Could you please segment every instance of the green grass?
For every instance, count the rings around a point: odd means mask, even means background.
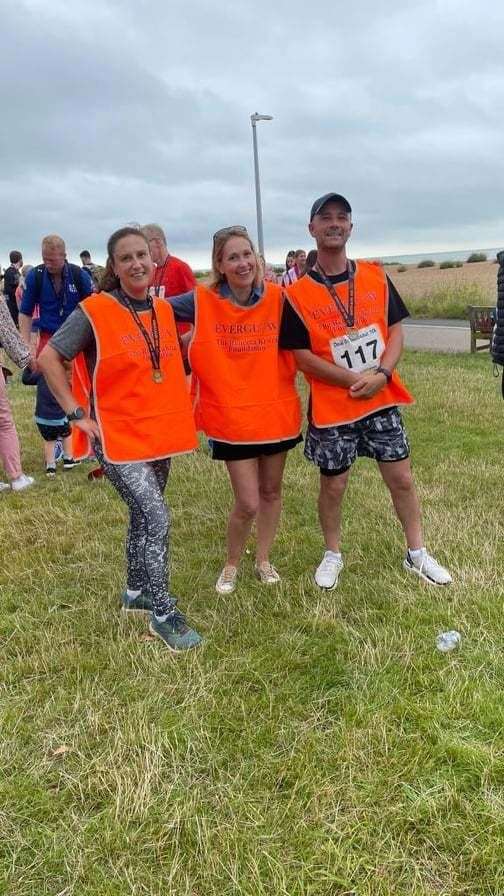
[[[468,283],[455,286],[438,287],[420,298],[408,296],[407,292],[402,296],[412,317],[419,318],[431,318],[464,319],[468,317],[467,310],[467,305],[477,305],[490,306],[495,305],[495,297],[490,296],[482,287],[475,283]]]
[[[279,589],[263,589],[252,576],[253,544],[243,566],[238,590],[231,598],[218,598],[213,586],[223,558],[223,536],[230,497],[224,469],[202,453],[175,463],[168,491],[174,519],[172,553],[174,590],[206,639],[202,650],[176,657],[145,637],[146,622],[120,617],[117,596],[123,584],[123,506],[106,483],[87,484],[86,466],[48,482],[43,479],[40,445],[30,418],[34,392],[15,385],[11,391],[28,470],[39,476],[37,487],[22,495],[1,494],[1,588],[0,893],[12,896],[395,896],[498,896],[504,892],[504,803],[502,589],[503,525],[501,483],[504,406],[487,357],[409,353],[401,369],[418,402],[405,413],[430,549],[454,572],[455,584],[447,590],[424,587],[402,570],[403,541],[374,464],[359,460],[345,505],[344,550],[346,565],[335,593],[319,592],[311,578],[322,547],[316,516],[317,476],[298,450],[290,456],[285,479],[285,511],[273,558],[284,577]],[[462,632],[461,650],[446,656],[435,651],[436,633],[450,627]]]

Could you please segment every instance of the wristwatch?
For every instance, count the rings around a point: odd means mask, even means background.
[[[377,373],[381,373],[386,377],[387,383],[391,383],[390,382],[392,378],[392,372],[386,368],[382,366],[378,366],[375,371]]]
[[[83,419],[86,415],[85,409],[80,406],[76,406],[74,410],[66,415],[69,422],[70,421],[74,421]]]

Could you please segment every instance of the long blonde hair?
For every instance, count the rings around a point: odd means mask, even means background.
[[[247,231],[243,227],[237,226],[232,226],[218,231],[214,236],[212,254],[212,270],[207,281],[207,285],[212,289],[217,289],[221,283],[226,282],[226,277],[220,271],[218,266],[222,261],[224,250],[227,243],[232,237],[240,237],[245,239],[249,244],[254,254],[256,265],[256,275],[254,281],[254,287],[260,286],[263,281],[263,265],[255,247]]]

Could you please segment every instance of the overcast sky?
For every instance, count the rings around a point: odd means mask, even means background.
[[[332,189],[347,196],[354,210],[353,254],[357,256],[496,246],[504,244],[503,160],[504,156],[504,7],[501,2],[454,0],[353,0],[321,0],[313,5],[293,0],[218,1],[190,0],[50,0],[2,0],[0,70],[2,125],[0,136],[0,264],[5,265],[9,249],[21,248],[27,261],[38,261],[41,235],[58,231],[66,240],[70,259],[77,260],[80,249],[89,248],[96,260],[103,260],[106,240],[113,230],[129,221],[162,223],[172,251],[197,267],[208,265],[212,232],[223,226],[243,222],[256,234],[251,112],[272,114],[274,119],[258,125],[266,257],[280,262],[289,248],[312,247],[305,225],[314,198]]]

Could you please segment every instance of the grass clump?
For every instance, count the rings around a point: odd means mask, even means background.
[[[425,259],[418,263],[417,267],[418,269],[429,268],[435,267],[435,263],[433,260],[429,259]]]
[[[483,262],[487,261],[487,255],[482,252],[475,252],[470,255],[467,259],[467,263],[472,263]]]
[[[397,270],[398,273],[400,273],[404,272],[408,270],[407,266],[403,265],[399,265],[396,270]]]
[[[463,266],[463,261],[447,260],[440,263],[439,268],[441,270],[459,268]]]
[[[174,592],[206,640],[200,651],[177,657],[145,638],[146,621],[120,617],[117,598],[123,584],[124,507],[106,482],[87,483],[88,464],[46,482],[39,439],[32,421],[33,393],[14,383],[9,391],[23,445],[25,470],[37,476],[37,485],[23,494],[1,493],[0,531],[16,535],[0,539],[1,601],[0,727],[0,891],[11,896],[342,896],[500,896],[504,891],[504,748],[501,551],[504,540],[504,518],[494,511],[495,471],[501,468],[504,427],[497,381],[493,381],[488,357],[406,353],[400,371],[418,403],[405,411],[429,549],[452,570],[454,585],[444,590],[423,586],[401,568],[405,545],[375,464],[359,459],[344,504],[343,549],[346,564],[337,589],[329,594],[314,587],[312,573],[324,549],[317,521],[318,476],[299,450],[289,453],[284,484],[284,516],[272,556],[283,577],[278,588],[262,587],[253,576],[254,544],[244,561],[235,595],[224,601],[215,596],[214,583],[223,560],[225,523],[231,499],[226,471],[203,452],[174,462],[168,488],[174,523],[171,547]],[[437,632],[453,628],[462,632],[462,648],[444,656],[434,649]]]

